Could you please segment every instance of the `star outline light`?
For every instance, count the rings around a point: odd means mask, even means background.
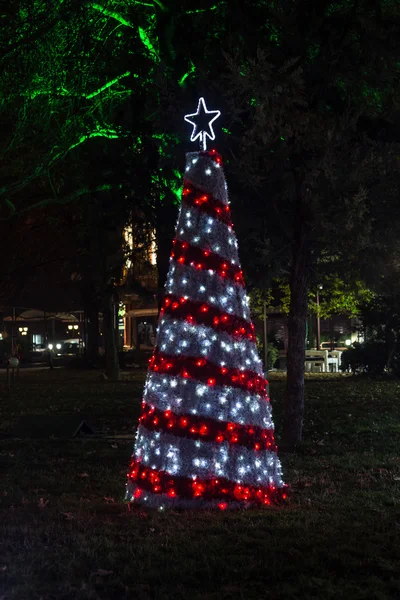
[[[184,116],[184,120],[189,123],[193,126],[193,131],[189,140],[193,142],[200,138],[201,149],[204,151],[206,150],[207,142],[207,135],[211,140],[215,140],[215,134],[213,129],[212,124],[221,114],[221,111],[217,110],[207,110],[206,104],[204,98],[200,96],[198,103],[197,111],[194,113],[188,114]],[[207,115],[216,115],[210,119],[208,123],[208,128],[210,132],[202,129],[198,130],[198,124],[194,118],[200,116],[202,112]]]

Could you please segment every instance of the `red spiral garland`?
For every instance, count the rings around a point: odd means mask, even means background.
[[[227,508],[226,502],[233,501],[245,501],[261,505],[268,505],[282,503],[287,497],[287,486],[280,488],[272,485],[268,486],[259,486],[240,484],[221,477],[217,477],[210,479],[192,478],[181,476],[172,475],[165,471],[152,469],[145,466],[133,459],[130,466],[131,470],[127,478],[132,482],[136,483],[137,487],[134,493],[134,497],[137,501],[142,496],[143,492],[148,491],[157,494],[165,494],[171,498],[181,498],[190,499],[197,498],[207,500],[221,499],[220,509]]]
[[[182,194],[182,201],[190,207],[194,207],[198,209],[202,212],[226,224],[227,226],[232,227],[231,213],[229,205],[222,202],[217,199],[211,194],[207,192],[207,193],[197,188],[185,179]]]
[[[238,284],[244,286],[243,273],[239,266],[233,264],[219,255],[209,250],[203,249],[192,245],[187,242],[175,239],[173,241],[173,250],[170,256],[179,264],[191,266],[198,270],[213,270],[219,275],[224,278],[229,279]]]
[[[238,338],[247,338],[255,343],[256,339],[254,329],[254,325],[250,322],[229,313],[226,313],[207,303],[190,300],[171,294],[165,296],[162,309],[161,314],[170,315],[176,319],[185,320],[190,324],[202,325],[210,327],[214,330],[220,332],[224,332]]]
[[[154,353],[149,362],[149,369],[160,374],[167,374],[173,376],[180,376],[186,379],[192,378],[205,383],[209,386],[228,386],[240,388],[250,392],[266,396],[266,388],[267,382],[264,377],[252,371],[246,370],[242,371],[235,368],[219,367],[205,358],[191,357],[179,355],[168,355],[161,352],[156,348]]]
[[[240,445],[256,451],[268,450],[272,452],[277,451],[274,439],[274,429],[264,429],[254,425],[244,425],[237,423],[216,420],[212,418],[189,414],[177,414],[170,410],[161,410],[143,401],[142,406],[142,414],[139,420],[141,425],[150,431],[158,431],[184,438],[219,443],[225,442]]]

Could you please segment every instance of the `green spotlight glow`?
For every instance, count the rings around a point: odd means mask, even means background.
[[[87,95],[86,94],[86,99],[90,99],[96,96],[116,83],[121,79],[130,75],[130,71],[128,71],[116,77],[112,80],[108,82],[101,87],[95,91]]]
[[[117,12],[112,10],[107,9],[99,4],[93,2],[90,6],[94,9],[99,11],[100,12],[105,16],[107,16],[115,19],[122,24],[129,27],[133,27],[132,23]],[[148,5],[151,6],[153,5]]]
[[[191,67],[181,78],[178,82],[178,84],[182,87],[189,76],[191,74],[195,72],[196,68],[193,62],[191,60]]]
[[[143,43],[144,44],[153,60],[158,63],[159,62],[159,58],[158,54],[147,33],[142,27],[138,28],[140,38]]]
[[[186,11],[185,15],[186,14],[196,14],[215,10],[220,6],[225,4],[225,2],[221,2],[218,4],[216,4],[209,8],[199,9],[192,10]]]

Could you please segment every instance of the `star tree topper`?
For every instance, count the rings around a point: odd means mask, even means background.
[[[201,97],[198,103],[197,112],[192,114],[185,115],[184,120],[193,125],[193,131],[190,139],[192,142],[199,138],[200,138],[200,144],[201,150],[205,151],[207,144],[206,140],[207,136],[212,140],[214,140],[215,136],[212,124],[221,114],[220,110],[208,111],[203,97]]]

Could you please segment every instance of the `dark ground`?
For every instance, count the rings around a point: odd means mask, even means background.
[[[136,372],[117,383],[106,382],[99,372],[57,370],[24,371],[10,398],[6,395],[5,372],[0,372],[0,600],[219,599],[289,599],[296,598],[347,599],[383,599],[400,598],[400,382],[336,377],[307,380],[305,442],[296,455],[281,454],[285,479],[293,489],[291,502],[285,507],[229,513],[161,513],[138,509],[130,511],[123,501],[125,478],[140,406],[144,372]],[[29,439],[14,428],[22,415],[84,415],[98,424],[97,436],[64,440],[50,437],[51,424],[45,438]],[[271,394],[279,442],[284,381],[271,381]]]

